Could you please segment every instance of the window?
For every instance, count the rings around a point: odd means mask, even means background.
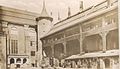
[[[35,56],[35,51],[31,51],[31,56]]]
[[[19,57],[16,61],[17,63],[21,63],[21,59]]]
[[[17,54],[18,52],[18,40],[11,40],[11,54]]]
[[[26,63],[27,61],[27,59],[25,57],[23,60],[23,63]]]
[[[11,58],[10,60],[10,64],[14,63],[15,62],[14,58]]]
[[[19,68],[20,68],[20,64],[17,64],[16,67]]]
[[[35,46],[35,41],[30,41],[30,46]]]

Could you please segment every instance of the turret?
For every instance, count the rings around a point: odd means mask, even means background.
[[[42,48],[42,43],[40,39],[40,38],[44,36],[49,32],[53,25],[52,23],[53,19],[53,18],[48,15],[45,5],[45,0],[43,3],[43,8],[41,13],[39,17],[37,19],[36,17],[37,27],[37,40],[38,46],[37,44],[38,50],[38,59],[37,57],[38,62],[40,62],[42,61],[42,56],[43,58],[42,51],[43,53]],[[42,63],[38,63],[40,64]]]
[[[39,33],[40,38],[41,37],[45,35],[49,32],[53,25],[52,23],[53,19],[50,15],[49,17],[49,13],[48,15],[45,4],[45,1],[43,1],[43,8],[41,13],[39,17],[37,18],[36,19],[36,20],[38,24],[37,23],[39,31],[38,30]]]

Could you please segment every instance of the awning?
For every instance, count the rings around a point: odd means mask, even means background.
[[[97,57],[101,57],[114,56],[118,56],[119,54],[119,50],[109,50],[104,53],[102,51],[98,52],[88,53],[86,53],[82,55],[78,54],[79,55],[73,55],[69,57],[65,58],[68,60],[69,59],[73,59],[86,58],[90,58]]]
[[[71,56],[64,59],[76,59],[80,57],[79,55],[73,55]]]

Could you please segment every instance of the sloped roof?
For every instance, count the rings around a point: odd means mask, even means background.
[[[95,5],[96,6],[91,6],[86,9],[85,9],[81,12],[78,13],[63,20],[58,22],[55,24],[54,25],[52,29],[45,35],[42,37],[41,38],[41,39],[49,36],[57,32],[65,29],[69,27],[73,26],[77,24],[82,23],[87,20],[90,19],[91,19],[98,16],[108,12],[117,8],[117,4],[112,5],[114,6],[108,7],[107,6],[107,1],[106,0],[104,1],[99,4]],[[97,7],[98,10],[92,13],[90,12],[93,11],[93,7],[94,7],[95,10]],[[104,9],[99,9],[99,8],[103,8]],[[117,1],[113,2],[116,3],[116,2]]]
[[[37,20],[37,21],[41,19],[47,19],[51,21],[53,21],[53,18],[50,16],[49,15],[47,12],[45,4],[45,1],[43,1],[43,8],[41,13],[39,17],[35,19]]]
[[[43,7],[42,11],[40,15],[42,17],[49,17],[49,16],[46,9],[45,4],[45,2],[43,2]]]

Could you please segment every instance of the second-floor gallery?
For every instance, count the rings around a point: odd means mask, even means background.
[[[105,65],[105,68],[112,68],[114,65],[110,65],[115,63],[114,62],[118,63],[116,64],[115,65],[118,65],[119,52],[118,31],[118,12],[117,1],[115,0],[113,2],[109,3],[109,0],[105,1],[104,1],[99,4],[88,8],[72,16],[70,16],[67,18],[56,23],[50,31],[46,35],[41,38],[43,45],[42,44],[43,50],[46,54],[45,57],[56,58],[60,61],[63,59],[67,60],[66,61],[66,63],[68,63],[68,67],[73,68],[75,68],[80,65],[76,63],[82,62],[82,65],[86,64],[90,65],[89,61],[97,60],[95,61],[98,65],[99,63],[96,62],[100,61],[100,64],[101,64]],[[83,67],[79,67],[77,68],[82,68]],[[71,63],[73,64],[69,65]],[[101,65],[99,67],[100,69]]]

